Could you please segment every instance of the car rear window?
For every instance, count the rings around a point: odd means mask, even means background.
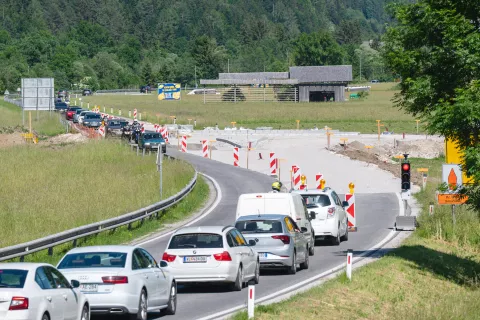
[[[99,119],[102,117],[98,114],[89,114],[91,115],[86,115],[85,118],[88,119]]]
[[[246,220],[242,221],[237,221],[235,226],[240,232],[245,234],[252,233],[282,233],[283,229],[281,221],[277,220]]]
[[[314,206],[318,206],[323,207],[332,205],[329,196],[325,194],[320,194],[318,195],[302,195],[302,196],[305,201],[307,208]]]
[[[223,240],[222,235],[210,233],[193,233],[187,234],[175,235],[172,239],[169,245],[169,249],[176,249],[199,248],[223,248]]]
[[[159,133],[155,133],[157,134],[144,134],[144,139],[159,139],[161,138]]]
[[[86,253],[78,253],[68,254],[61,262],[58,267],[58,269],[83,268],[124,268],[126,263],[127,253],[117,252],[88,252]]]
[[[25,270],[13,269],[0,269],[0,288],[24,288],[25,281],[28,273],[29,272]]]

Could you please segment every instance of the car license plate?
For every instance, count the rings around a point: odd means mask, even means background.
[[[206,263],[207,261],[207,256],[185,256],[184,259],[184,263]]]
[[[80,291],[85,292],[98,292],[98,284],[81,284],[80,287]]]
[[[268,257],[268,253],[259,253],[259,257],[262,258],[267,258]]]

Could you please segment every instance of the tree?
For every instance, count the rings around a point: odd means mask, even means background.
[[[469,204],[480,210],[480,108],[477,103],[480,99],[480,2],[473,0],[456,1],[452,0],[420,0],[413,4],[392,6],[394,14],[398,21],[398,25],[388,28],[385,38],[384,57],[391,70],[403,78],[400,84],[401,92],[395,96],[395,105],[422,119],[431,134],[439,134],[459,141],[459,145],[467,150],[463,163],[463,168],[469,176],[475,178],[475,184],[465,190],[470,196]]]
[[[293,54],[295,66],[317,66],[341,64],[344,53],[342,49],[334,39],[330,33],[324,32],[318,32],[309,34],[303,33],[294,43]]]
[[[200,76],[211,79],[217,77],[219,72],[223,71],[223,66],[226,60],[226,53],[225,49],[221,46],[217,46],[215,39],[205,36],[201,36],[195,40],[195,43],[192,51],[192,55],[199,70]]]

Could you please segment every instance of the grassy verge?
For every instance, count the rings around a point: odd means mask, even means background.
[[[428,205],[435,200],[435,189],[441,181],[441,166],[443,159],[426,160],[412,158],[412,168],[429,167],[429,176],[426,189],[415,195],[424,208],[419,220],[420,226],[411,238],[406,240],[402,246],[378,261],[354,271],[351,282],[343,275],[320,286],[295,296],[284,302],[256,308],[255,319],[316,319],[324,314],[333,319],[347,318],[355,319],[480,319],[480,223],[478,212],[473,212],[464,206],[457,208],[457,222],[453,227],[450,206],[435,206],[434,215],[428,216]],[[243,312],[233,316],[235,320],[247,319],[247,313]]]
[[[112,107],[117,115],[120,108],[123,116],[128,116],[129,109],[133,113],[133,108],[138,108],[138,113],[142,113],[142,120],[154,122],[171,123],[169,116],[176,116],[177,123],[186,124],[197,119],[197,128],[213,126],[217,123],[220,127],[231,126],[230,122],[235,121],[237,127],[242,126],[252,128],[263,126],[271,126],[275,128],[288,129],[296,128],[296,120],[300,119],[300,128],[310,129],[315,126],[320,127],[327,125],[334,129],[338,129],[346,131],[358,131],[364,133],[377,133],[376,120],[381,120],[390,131],[412,133],[416,132],[416,124],[413,118],[402,111],[392,107],[391,100],[396,91],[391,89],[393,84],[386,83],[373,86],[368,97],[362,100],[355,100],[338,103],[311,103],[267,102],[211,103],[203,104],[203,95],[187,95],[182,91],[182,101],[158,101],[155,95],[104,95],[83,97],[83,102],[98,105],[109,113]]]
[[[78,145],[50,146],[28,146],[0,148],[0,162],[3,166],[0,175],[0,203],[0,248],[38,238],[72,228],[123,214],[151,204],[160,200],[159,189],[159,180],[154,156],[139,157],[125,145],[114,141],[104,140]],[[165,198],[181,190],[192,178],[195,169],[185,162],[166,160],[163,169],[163,194]]]
[[[22,115],[21,108],[13,104],[8,103],[0,99],[0,133],[12,133],[16,127],[21,130],[27,130],[28,126],[28,112],[25,112],[25,125],[22,129]],[[32,123],[32,127],[39,135],[52,136],[63,133],[65,129],[61,124],[59,120],[60,114],[54,112],[42,111],[38,113],[38,121],[37,118],[37,113],[33,111],[31,113]]]
[[[97,235],[83,238],[77,242],[77,246],[109,245],[126,244],[138,238],[160,230],[169,224],[180,221],[188,217],[193,213],[204,205],[209,196],[209,187],[202,176],[198,176],[197,184],[190,194],[175,206],[167,210],[164,215],[158,218],[153,218],[140,222],[133,223],[130,230],[125,226],[110,231],[106,231]],[[38,252],[31,255],[25,256],[25,262],[41,262],[50,263],[56,265],[66,252],[72,248],[72,243],[66,243],[54,248],[52,255],[48,255],[47,250]],[[161,257],[154,257],[159,261]]]

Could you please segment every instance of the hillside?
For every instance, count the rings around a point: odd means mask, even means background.
[[[176,81],[193,85],[197,65],[197,77],[210,77],[223,70],[233,72],[260,70],[274,71],[283,70],[290,64],[295,64],[295,44],[301,33],[323,32],[335,39],[345,53],[341,62],[346,63],[355,62],[354,48],[364,40],[375,38],[383,32],[383,25],[389,19],[383,7],[388,0],[255,0],[184,0],[178,1],[154,0],[52,0],[48,1],[32,0],[4,0],[0,17],[0,90],[17,88],[21,76],[37,77],[54,76],[57,86],[70,88],[72,84],[82,83],[95,89],[102,88],[123,87],[158,81]]]

